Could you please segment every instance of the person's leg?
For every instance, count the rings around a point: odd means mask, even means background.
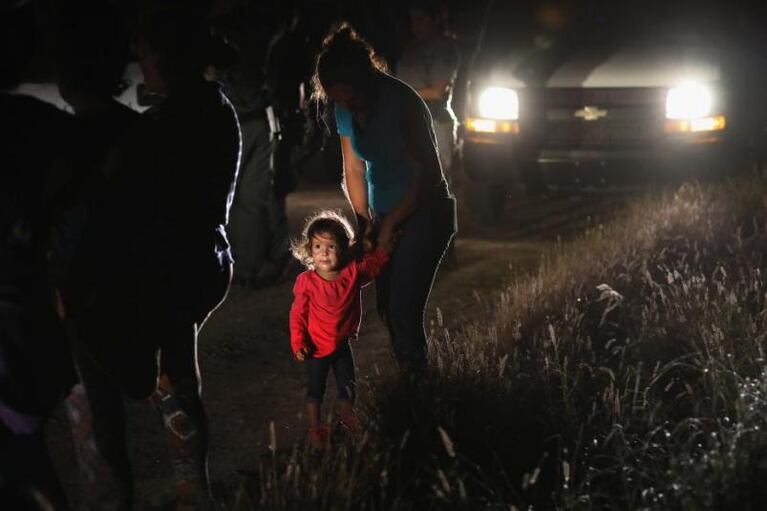
[[[308,426],[309,430],[313,430],[317,429],[320,425],[321,419],[321,403],[307,400],[306,403],[306,413]]]
[[[394,352],[403,372],[415,379],[419,379],[425,367],[427,350],[424,317],[425,308],[438,267],[447,245],[453,233],[452,218],[435,220],[432,212],[423,209],[411,217],[403,227],[403,231],[391,260],[387,312]]]
[[[162,330],[165,337],[162,344],[162,372],[157,391],[152,395],[152,400],[160,412],[167,431],[172,449],[172,460],[177,487],[176,490],[179,503],[193,505],[205,502],[209,499],[208,452],[208,424],[201,397],[201,383],[197,359],[197,326],[192,323],[169,322]]]
[[[392,262],[398,252],[398,246],[395,246],[394,252],[391,255],[391,259],[389,264],[385,266],[379,277],[375,279],[376,302],[376,309],[388,332],[393,345],[394,333],[390,319],[390,301],[391,291],[392,269]]]
[[[286,196],[275,195],[275,199],[273,213],[272,238],[271,250],[270,254],[271,258],[277,265],[281,272],[290,259],[290,253],[289,249],[290,241],[286,200]]]
[[[51,509],[60,510],[69,509],[66,496],[52,465],[43,433],[43,419],[18,413],[0,403],[0,468],[0,502],[4,505],[3,509],[39,511]],[[12,422],[19,427],[16,433],[6,427],[5,421]]]
[[[256,288],[272,285],[279,280],[290,258],[288,221],[286,209],[286,197],[273,196],[268,207],[268,228],[265,234],[267,239],[266,256],[251,283]]]
[[[353,407],[356,396],[356,379],[353,354],[348,340],[345,345],[337,350],[333,362],[333,370],[337,387],[338,405],[341,424],[350,430],[356,429],[356,418]]]
[[[82,500],[86,509],[130,509],[132,497],[133,484],[126,444],[126,421],[122,394],[118,386],[105,375],[86,354],[79,350],[76,354],[76,361],[81,381],[73,390],[65,402],[67,414],[72,432],[77,460],[81,474]]]
[[[224,302],[228,294],[233,277],[233,265],[230,264],[209,272],[205,272],[207,279],[207,283],[203,289],[197,289],[200,295],[198,302],[194,308],[193,315],[194,320],[197,325],[197,332],[199,333],[207,320]]]
[[[46,421],[75,380],[74,369],[68,366],[71,360],[68,344],[61,334],[59,321],[49,309],[50,305],[38,308],[0,300],[0,508],[25,510],[68,509],[67,499],[51,461],[43,433]],[[62,374],[66,368],[66,377]]]
[[[232,276],[232,265],[218,266],[218,261],[210,261],[179,269],[171,274],[166,287],[158,288],[152,323],[147,335],[155,336],[156,342],[161,348],[161,364],[158,385],[151,398],[160,413],[168,434],[172,452],[172,459],[177,487],[177,498],[180,504],[202,504],[209,498],[208,449],[208,422],[201,397],[202,385],[198,362],[197,338],[203,323],[225,298]]]
[[[321,449],[325,447],[327,440],[327,429],[323,426],[321,416],[321,406],[326,389],[328,375],[331,365],[327,357],[323,358],[309,358],[305,360],[307,379],[306,410],[308,427],[308,444],[311,449]]]
[[[266,257],[269,249],[270,211],[272,196],[272,155],[274,143],[270,140],[268,124],[264,118],[246,120],[241,123],[242,143],[241,163],[235,196],[230,212],[227,229],[236,261],[234,277],[236,282],[248,282],[255,277]]]

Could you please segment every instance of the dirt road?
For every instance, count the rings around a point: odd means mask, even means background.
[[[304,374],[301,367],[291,359],[288,337],[288,319],[293,279],[300,269],[296,263],[279,283],[267,289],[232,288],[226,301],[208,322],[200,338],[201,368],[204,385],[204,400],[209,414],[211,433],[211,472],[215,487],[228,486],[257,471],[259,459],[267,452],[270,423],[274,421],[278,447],[288,449],[302,440],[305,431],[302,418]],[[582,229],[590,216],[620,201],[620,196],[582,197],[549,200],[512,199],[499,226],[464,229],[456,242],[457,264],[451,268],[443,268],[438,275],[426,318],[434,319],[438,307],[451,322],[467,321],[511,279],[510,264],[518,275],[537,267],[540,256],[558,236],[567,237]],[[129,447],[136,477],[137,509],[159,509],[171,499],[172,477],[164,434],[157,414],[148,403],[126,402],[129,418]],[[364,293],[364,317],[360,339],[354,347],[360,381],[375,378],[379,370],[390,368],[392,363],[388,341],[382,324],[374,312],[374,293],[370,286]],[[315,209],[328,207],[348,210],[346,202],[337,186],[315,186],[289,195],[288,206],[291,231],[297,233],[305,216]],[[76,500],[78,484],[71,442],[64,415],[60,412],[49,428],[48,437],[57,467],[72,498]]]

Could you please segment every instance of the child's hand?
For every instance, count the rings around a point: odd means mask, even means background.
[[[305,348],[301,348],[295,352],[294,355],[295,359],[300,362],[303,362],[306,358],[308,354],[308,350]]]

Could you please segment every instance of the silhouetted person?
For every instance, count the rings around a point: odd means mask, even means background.
[[[31,97],[0,92],[0,125],[3,135],[0,147],[0,499],[3,509],[66,509],[66,499],[51,465],[43,434],[43,426],[76,380],[65,332],[56,312],[58,277],[51,267],[59,265],[60,255],[56,244],[51,243],[52,231],[62,218],[62,212],[69,204],[73,186],[79,182],[71,142],[77,138],[77,128],[72,117],[54,107]],[[9,10],[2,6],[0,10],[0,59],[4,64],[0,91],[6,91],[17,85],[22,77],[19,73],[29,61],[33,30],[32,7]]]
[[[287,227],[280,234],[277,219],[281,212],[274,193],[275,177],[275,157],[279,136],[278,122],[270,92],[267,88],[265,72],[265,60],[270,36],[274,27],[271,22],[274,16],[272,10],[257,3],[250,3],[219,17],[215,23],[237,55],[236,63],[221,72],[220,77],[227,95],[236,109],[242,136],[242,149],[237,187],[231,211],[229,233],[235,258],[234,279],[236,283],[258,287],[268,282],[278,266],[277,260],[287,258]],[[282,241],[280,249],[274,249],[278,237]]]
[[[286,196],[298,187],[298,168],[302,160],[308,156],[307,146],[311,119],[306,115],[312,70],[312,56],[306,17],[303,11],[307,6],[298,4],[292,7],[284,24],[271,40],[265,66],[268,87],[275,112],[279,120],[280,135],[274,156],[274,176],[273,193],[276,203],[275,214],[272,219],[270,255],[267,267],[260,275],[261,279],[267,282],[276,280],[282,273],[288,261],[288,222],[286,204]]]
[[[233,261],[225,230],[233,196],[240,151],[240,136],[235,112],[217,84],[206,82],[202,76],[208,27],[194,12],[159,8],[147,14],[139,29],[140,62],[147,88],[166,97],[164,102],[146,113],[153,125],[150,131],[156,161],[154,190],[150,194],[156,215],[148,230],[143,247],[147,286],[153,289],[146,295],[147,314],[152,330],[149,334],[153,349],[159,348],[161,353],[161,379],[155,399],[165,418],[174,448],[174,465],[180,502],[205,500],[208,490],[207,457],[207,423],[200,395],[201,385],[197,360],[197,336],[209,313],[223,301],[231,279]],[[145,362],[154,370],[146,376],[156,376],[153,357]]]
[[[118,12],[107,4],[92,0],[71,5],[63,10],[58,20],[57,41],[58,85],[61,96],[71,106],[85,136],[80,162],[87,177],[78,200],[66,213],[67,219],[61,237],[69,240],[72,261],[62,289],[63,309],[67,322],[73,325],[92,325],[95,317],[101,316],[101,311],[95,303],[107,303],[125,313],[137,298],[132,290],[131,278],[117,285],[114,275],[116,267],[122,269],[131,264],[116,255],[124,253],[125,225],[134,222],[135,194],[127,195],[125,169],[130,168],[128,154],[140,150],[141,115],[116,101],[129,55],[129,39]],[[73,341],[73,351],[80,381],[66,400],[66,409],[81,477],[77,503],[84,509],[128,509],[131,503],[132,479],[125,445],[126,439],[125,414],[121,392],[117,382],[94,361],[79,334]],[[113,342],[115,324],[104,323],[97,329],[91,327],[88,339],[95,338],[95,342]],[[120,270],[124,277],[131,273]]]
[[[452,165],[452,155],[455,148],[455,134],[456,118],[450,107],[450,100],[459,62],[456,42],[445,34],[445,7],[437,0],[419,0],[410,7],[410,24],[413,38],[406,47],[398,62],[397,77],[414,88],[426,103],[432,116],[441,166],[448,180]]]
[[[151,397],[163,416],[173,449],[173,465],[177,483],[178,505],[204,505],[208,497],[207,453],[207,421],[200,396],[201,388],[197,359],[197,336],[209,313],[222,302],[231,280],[232,259],[225,229],[237,172],[240,144],[238,125],[232,106],[216,84],[205,81],[202,74],[206,61],[208,28],[202,13],[173,4],[150,9],[140,18],[135,45],[147,88],[166,99],[145,113],[137,145],[122,147],[126,157],[114,174],[110,197],[120,206],[113,209],[114,228],[119,233],[111,268],[104,268],[102,296],[79,321],[79,331],[89,357],[129,398]],[[125,444],[108,446],[118,454],[115,460],[123,459]],[[95,423],[101,414],[93,408]]]
[[[431,114],[440,162],[444,175],[453,188],[456,184],[453,168],[453,154],[455,150],[457,120],[451,108],[452,89],[456,78],[459,62],[459,56],[455,40],[447,35],[446,26],[447,11],[441,0],[418,0],[411,5],[409,10],[411,31],[413,38],[405,48],[397,66],[397,77],[415,89],[427,105]],[[456,265],[455,245],[452,240],[446,253],[445,262],[451,265]]]
[[[0,500],[5,500],[8,490],[17,491],[32,501],[32,494],[38,495],[57,508],[66,506],[48,460],[43,436],[43,426],[55,407],[66,394],[75,381],[67,339],[54,307],[55,289],[50,280],[49,263],[56,259],[49,242],[52,224],[61,218],[61,206],[67,199],[65,190],[72,171],[63,133],[72,133],[73,129],[70,116],[54,107],[30,97],[0,93],[0,126],[5,134],[0,157],[0,284],[0,453]],[[12,509],[26,509],[19,502]]]
[[[317,58],[314,80],[316,98],[333,102],[337,129],[341,139],[345,191],[357,219],[358,239],[384,246],[397,239],[390,264],[376,280],[377,304],[379,312],[388,328],[394,353],[404,376],[418,382],[426,370],[428,349],[424,324],[424,313],[433,282],[445,249],[456,231],[455,201],[450,193],[440,165],[431,116],[424,101],[411,87],[388,74],[372,47],[347,24],[340,24],[329,33]]]

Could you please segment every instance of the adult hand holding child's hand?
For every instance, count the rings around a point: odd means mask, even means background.
[[[375,237],[374,226],[372,222],[367,222],[364,227],[363,231],[361,234],[361,242],[364,252],[369,252],[373,250],[375,245],[374,241]]]
[[[389,254],[393,252],[396,243],[400,235],[400,231],[395,231],[390,227],[386,224],[384,224],[381,229],[378,235],[377,242],[377,246],[384,251]]]

